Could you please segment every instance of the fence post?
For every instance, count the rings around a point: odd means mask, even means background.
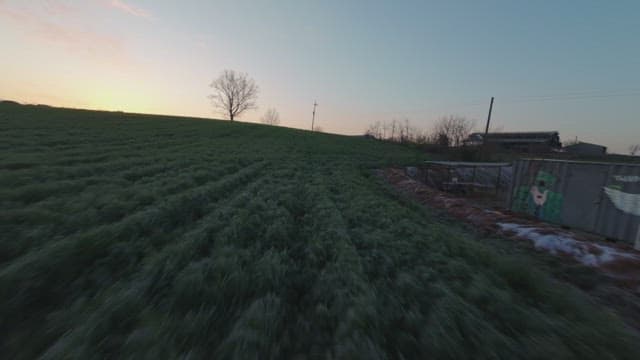
[[[496,186],[496,198],[499,194],[499,189],[500,185],[501,173],[502,166],[498,166],[498,172]]]

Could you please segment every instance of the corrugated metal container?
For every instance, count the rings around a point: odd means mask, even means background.
[[[510,208],[515,211],[528,213],[543,220],[589,231],[614,239],[624,241],[634,245],[636,249],[640,249],[640,164],[586,162],[540,159],[526,159],[515,161],[512,188],[509,201]]]

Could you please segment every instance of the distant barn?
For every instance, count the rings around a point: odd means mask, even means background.
[[[563,149],[568,153],[582,155],[602,155],[606,154],[607,147],[600,145],[589,143],[581,142],[571,145],[565,146]]]
[[[482,133],[472,133],[465,142],[466,145],[476,145],[489,144],[507,150],[532,153],[543,152],[550,152],[562,148],[558,131],[550,131],[548,132],[518,132],[490,133],[486,134]]]

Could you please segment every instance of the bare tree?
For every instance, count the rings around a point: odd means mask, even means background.
[[[399,142],[403,143],[405,142],[409,142],[411,137],[410,131],[409,120],[405,117],[404,122],[400,121],[399,122]]]
[[[390,125],[385,121],[382,125],[382,137],[381,135],[380,139],[386,139],[388,133],[390,129],[389,127]]]
[[[445,143],[449,146],[458,146],[462,145],[464,140],[467,138],[474,128],[474,122],[466,119],[467,118],[450,115],[449,116],[443,117],[434,125],[433,134],[432,136],[436,143],[444,145]]]
[[[412,128],[410,131],[411,135],[412,133],[412,138],[413,139],[409,140],[417,144],[424,144],[428,143],[429,139],[428,132],[424,130],[417,128]]]
[[[433,134],[433,140],[430,142],[441,147],[449,147],[451,143],[451,141],[449,137],[444,133],[437,133]]]
[[[429,143],[436,144],[444,144],[444,146],[449,146],[449,140],[447,136],[438,136],[438,134],[431,134],[427,131],[411,125],[409,119],[405,118],[402,120],[380,121],[370,124],[365,132],[365,136],[380,140],[384,140],[394,142],[420,144],[425,144]]]
[[[635,145],[630,145],[628,149],[630,154],[630,155],[634,156],[638,154],[640,154],[640,144],[633,144]]]
[[[389,127],[391,132],[390,135],[389,139],[392,141],[394,141],[396,137],[397,122],[394,118],[391,123]]]
[[[376,121],[375,123],[371,124],[365,133],[366,136],[371,137],[377,139],[382,139],[383,136],[382,131],[382,127],[380,121]]]
[[[406,117],[404,120],[404,141],[411,142],[413,136],[412,136],[411,132],[411,128],[408,117],[407,119]]]
[[[423,144],[434,144],[442,147],[457,146],[462,145],[473,129],[475,123],[462,117],[452,116],[442,118],[435,124],[432,133],[417,127],[411,126],[409,119],[405,118],[401,120],[394,119],[382,122],[378,121],[370,125],[365,133],[366,136],[375,138],[381,140],[404,143]]]
[[[390,121],[385,121],[383,122],[377,121],[369,126],[365,132],[365,135],[381,140],[405,143],[408,142],[419,143],[423,144],[428,142],[427,132],[415,127],[411,126],[409,119],[405,118],[402,120],[398,120],[394,119]]]
[[[270,125],[279,125],[280,121],[279,117],[279,113],[273,108],[269,108],[262,117],[261,120],[262,123]]]
[[[249,78],[246,73],[237,73],[232,70],[224,70],[222,74],[209,85],[214,89],[214,93],[209,96],[215,108],[229,115],[229,120],[233,121],[236,117],[241,115],[244,111],[256,108],[256,101],[258,92],[258,88],[253,79]]]

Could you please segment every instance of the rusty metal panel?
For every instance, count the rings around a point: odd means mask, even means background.
[[[509,204],[512,210],[530,214],[542,220],[594,232],[610,238],[624,241],[640,247],[640,165],[634,164],[601,163],[538,159],[525,159],[516,161],[514,168],[513,181]]]

